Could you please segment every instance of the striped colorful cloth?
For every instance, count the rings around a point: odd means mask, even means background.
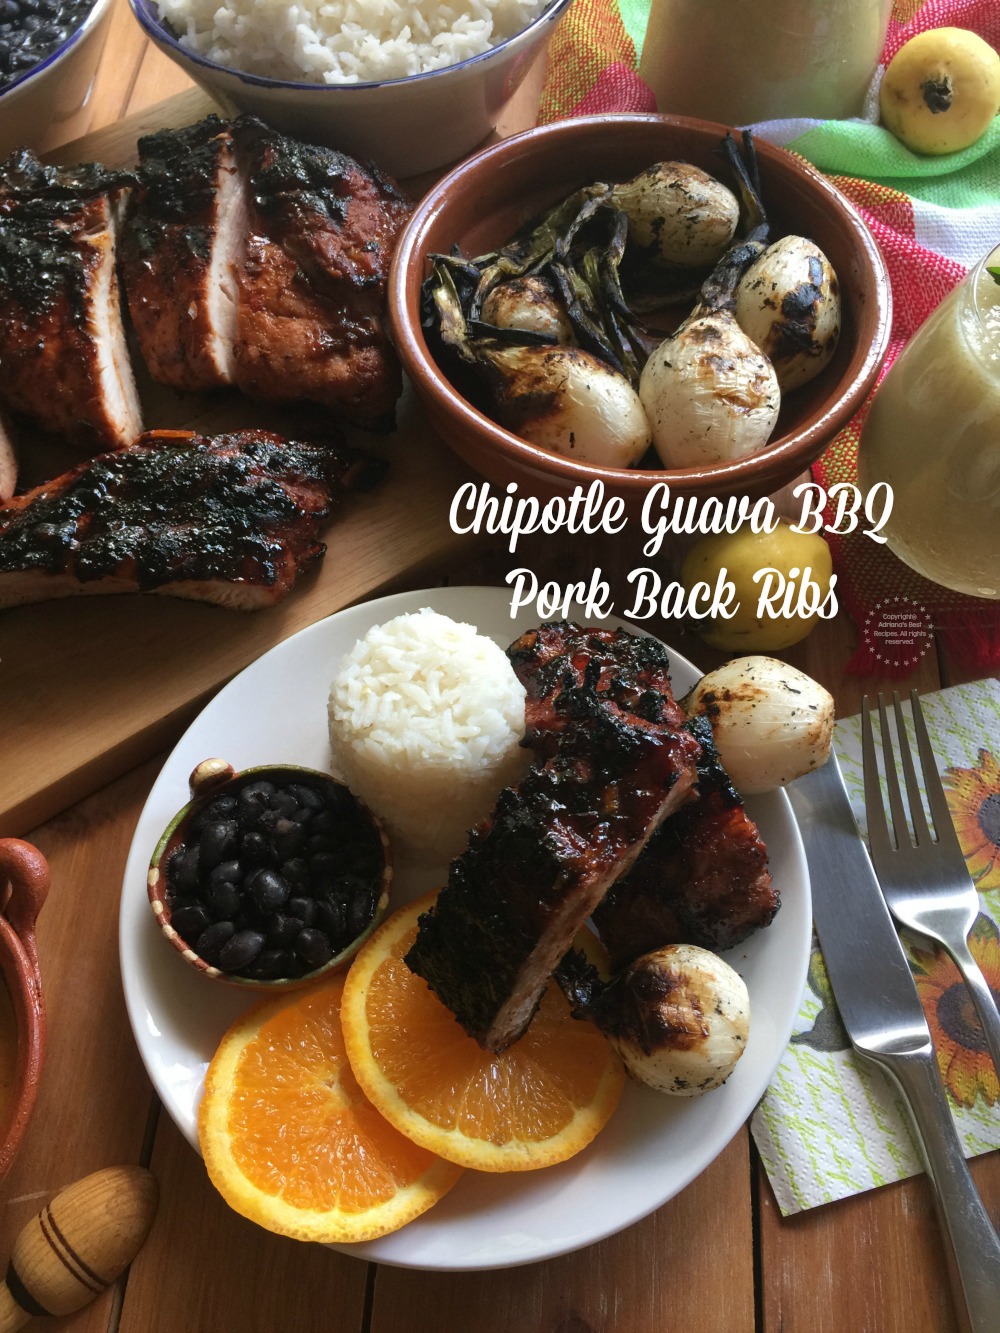
[[[1000,120],[971,148],[942,158],[913,155],[877,124],[877,89],[883,68],[907,38],[929,27],[954,26],[971,29],[1000,50],[1000,0],[896,0],[882,59],[863,118],[849,121],[771,121],[754,127],[757,134],[801,154],[829,176],[864,216],[885,258],[892,285],[894,313],[891,344],[886,369],[926,317],[978,259],[1000,241]],[[603,112],[651,112],[657,109],[654,95],[636,73],[649,10],[649,0],[573,0],[553,39],[538,121]],[[985,672],[1000,668],[1000,604],[953,593],[917,575],[885,549],[857,534],[830,538],[841,601],[862,631],[873,607],[892,596],[920,608],[964,666]],[[813,469],[815,479],[824,486],[857,480],[857,443],[865,416],[864,408],[835,439]],[[850,668],[861,674],[907,674],[916,659],[890,661],[875,652],[864,633]]]

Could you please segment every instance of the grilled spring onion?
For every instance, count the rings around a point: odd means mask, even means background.
[[[737,286],[744,274],[766,249],[769,227],[759,196],[754,157],[747,170],[729,134],[724,146],[739,183],[746,237],[729,248],[701,288],[700,299],[688,319],[650,355],[640,378],[639,393],[652,427],[655,448],[666,468],[682,468],[734,460],[759,451],[768,443],[780,410],[780,386],[770,361],[741,328],[735,315]]]

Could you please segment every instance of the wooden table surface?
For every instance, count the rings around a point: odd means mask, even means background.
[[[44,1325],[77,1333],[120,1329],[129,1333],[519,1333],[751,1333],[949,1333],[955,1326],[928,1184],[920,1177],[783,1221],[745,1129],[692,1185],[653,1215],[613,1238],[559,1260],[494,1272],[454,1275],[375,1267],[343,1254],[274,1237],[231,1212],[209,1185],[200,1160],[161,1109],[146,1077],[126,1017],[116,957],[119,893],[130,837],[163,755],[121,776],[39,827],[17,830],[39,846],[51,863],[53,887],[37,931],[49,1023],[48,1051],[38,1103],[21,1154],[0,1189],[0,1251],[50,1196],[80,1176],[113,1163],[149,1164],[159,1181],[162,1200],[148,1243],[122,1280],[83,1312]],[[189,86],[178,70],[150,46],[120,0],[92,98],[92,129],[142,111]],[[844,617],[822,625],[785,655],[832,690],[841,716],[856,712],[863,692],[889,683],[850,677],[844,669],[857,632]],[[547,544],[523,554],[546,577],[567,579],[575,562],[633,565],[632,553]],[[911,681],[922,693],[964,679],[946,653],[926,655]],[[1000,1211],[1000,1153],[975,1160],[972,1171],[994,1216]],[[648,625],[706,668],[719,659],[670,625]],[[495,582],[508,565],[505,557],[460,570],[461,582]],[[441,570],[412,586],[443,580],[451,571]]]

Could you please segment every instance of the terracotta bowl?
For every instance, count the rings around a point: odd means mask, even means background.
[[[393,871],[389,842],[380,821],[344,784],[325,773],[299,766],[275,765],[250,768],[238,773],[222,759],[207,759],[197,766],[190,777],[191,800],[171,821],[153,852],[147,879],[149,902],[163,935],[184,960],[204,976],[240,988],[268,991],[299,988],[346,966],[378,924],[386,911]],[[348,943],[325,963],[304,974],[263,979],[227,971],[197,953],[197,940],[186,940],[175,926],[168,887],[168,863],[176,851],[199,841],[196,822],[201,812],[220,796],[237,797],[243,788],[262,780],[279,784],[298,783],[318,789],[329,789],[369,833],[373,834],[380,848],[373,907]],[[313,890],[302,889],[299,896],[321,896]]]
[[[7,1173],[22,1142],[37,1095],[45,1049],[46,1029],[41,980],[35,942],[35,923],[49,890],[49,870],[46,860],[34,846],[17,839],[0,839],[0,966],[6,995],[0,995],[0,1003],[10,1007],[3,1017],[4,1043],[10,1038],[16,1044],[13,1052],[8,1048],[0,1052],[5,1074],[12,1069],[12,1078],[0,1105],[0,1179]]]
[[[428,347],[420,322],[420,288],[428,272],[427,254],[458,249],[469,258],[499,248],[522,226],[580,186],[596,180],[624,181],[658,160],[681,158],[722,176],[718,147],[726,127],[698,120],[656,115],[589,116],[555,123],[506,140],[474,156],[447,175],[419,204],[399,243],[391,276],[390,305],[394,338],[407,371],[434,427],[460,457],[497,486],[516,482],[541,499],[601,480],[608,494],[623,497],[630,509],[638,509],[653,483],[668,481],[672,494],[699,497],[768,494],[802,473],[861,405],[875,381],[888,347],[891,310],[890,290],[885,266],[864,221],[836,189],[802,160],[764,142],[757,143],[763,198],[775,237],[789,233],[806,234],[826,252],[840,280],[844,323],[837,354],[821,375],[786,398],[771,444],[760,453],[738,461],[683,469],[622,469],[584,464],[527,443],[488,419],[454,389]]]

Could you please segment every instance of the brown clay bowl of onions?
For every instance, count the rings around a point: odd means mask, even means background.
[[[206,977],[249,989],[295,988],[346,966],[385,913],[393,874],[389,844],[380,822],[345,785],[326,773],[289,765],[254,767],[237,773],[226,761],[212,758],[199,763],[190,777],[191,800],[167,826],[152,856],[147,879],[150,904],[164,936],[185,961]]]
[[[395,343],[433,426],[456,453],[494,485],[516,483],[543,499],[602,481],[606,493],[637,509],[655,483],[666,482],[676,496],[766,495],[801,474],[852,416],[873,387],[888,347],[892,299],[884,263],[861,217],[832,185],[796,155],[712,123],[666,116],[612,115],[561,121],[506,140],[463,162],[424,197],[403,233],[393,265],[390,305]]]

